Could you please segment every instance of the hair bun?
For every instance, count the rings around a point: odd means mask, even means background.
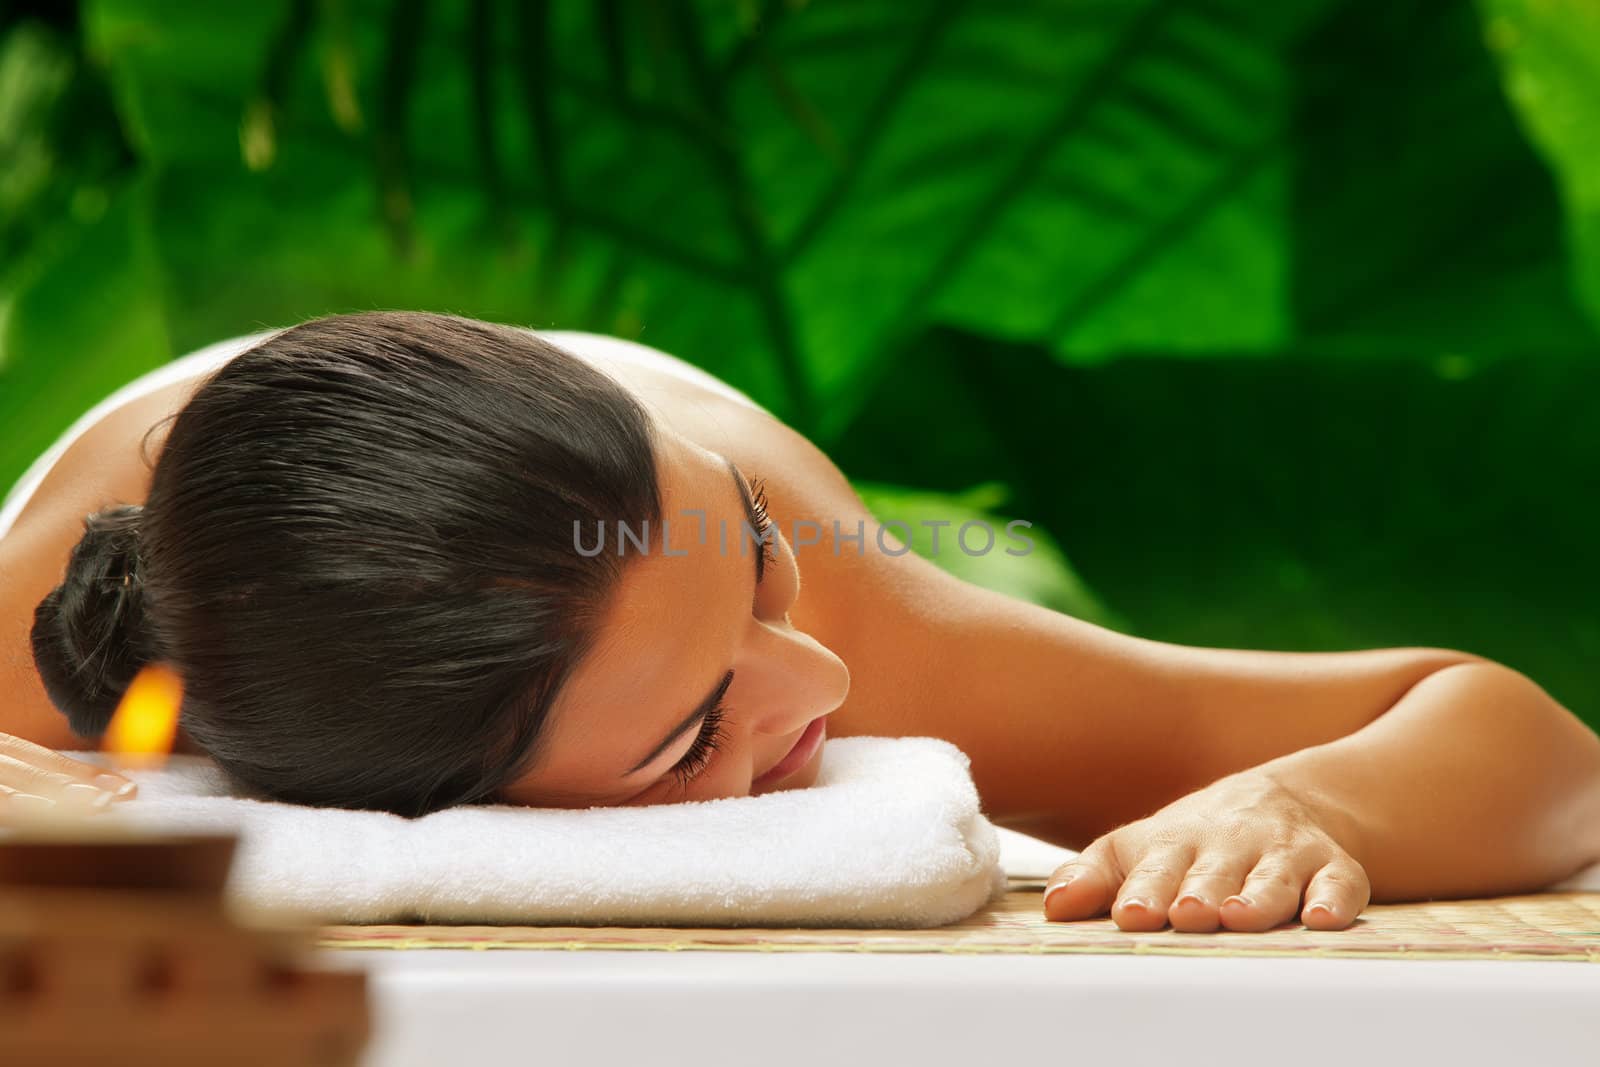
[[[140,572],[139,535],[144,509],[137,505],[118,505],[85,517],[85,532],[73,550],[64,580],[37,605],[30,638],[35,663],[51,701],[68,717],[72,730],[84,738],[103,734],[124,692],[140,669],[155,658],[145,626],[143,587]]]

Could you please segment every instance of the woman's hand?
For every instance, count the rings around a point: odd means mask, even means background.
[[[1307,927],[1322,930],[1344,929],[1366,908],[1372,891],[1366,872],[1334,836],[1333,822],[1266,773],[1253,769],[1228,776],[1175,801],[1150,816],[1122,826],[1092,841],[1075,860],[1060,867],[1048,882],[1044,907],[1049,920],[1098,918],[1110,907],[1111,917],[1122,930],[1157,931],[1169,923],[1178,931],[1264,931],[1299,916]]]
[[[89,813],[105,810],[111,803],[131,797],[137,791],[134,783],[116,773],[66,757],[52,750],[7,734],[0,734],[0,823],[11,822],[45,810],[56,810]]]

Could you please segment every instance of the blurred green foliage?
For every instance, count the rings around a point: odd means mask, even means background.
[[[1590,316],[1600,317],[1600,5],[1588,0],[1484,0],[1486,40],[1503,68],[1506,87],[1533,142],[1555,171],[1565,205],[1566,229],[1575,254],[1574,265]]]
[[[1012,2],[343,0],[16,2],[0,12],[0,478],[7,485],[77,414],[134,375],[212,340],[332,312],[375,307],[430,308],[520,324],[617,333],[684,356],[747,390],[838,458],[882,518],[1031,519],[1042,547],[1029,557],[939,555],[975,580],[1148,637],[1194,644],[1323,649],[1438,643],[1486,654],[1526,671],[1590,721],[1600,721],[1600,570],[1587,552],[1600,533],[1600,432],[1590,415],[1600,337],[1600,8],[1581,0],[1041,0]]]

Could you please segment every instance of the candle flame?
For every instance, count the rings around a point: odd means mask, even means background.
[[[182,684],[176,672],[164,663],[152,663],[141,670],[127,689],[111,719],[105,738],[104,748],[108,751],[137,762],[160,762],[173,748],[182,700]]]

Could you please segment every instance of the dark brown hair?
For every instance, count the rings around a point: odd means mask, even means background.
[[[384,809],[408,815],[488,798],[532,761],[554,696],[593,638],[594,623],[619,574],[620,556],[576,552],[573,525],[659,520],[661,508],[650,420],[634,396],[596,368],[525,331],[439,313],[375,312],[324,317],[279,332],[221,366],[176,417],[157,464],[147,502],[90,514],[63,581],[36,609],[31,646],[48,694],[81,736],[98,736],[137,670],[154,659],[171,663],[185,682],[182,725],[195,741],[244,783],[269,796],[301,803]]]

